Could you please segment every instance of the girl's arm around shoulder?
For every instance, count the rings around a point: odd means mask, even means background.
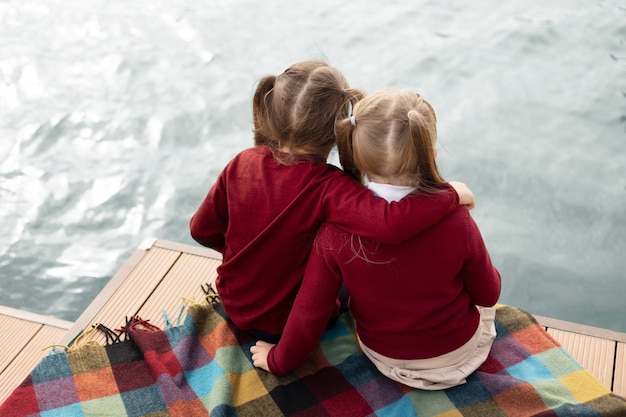
[[[388,203],[382,198],[376,196],[352,178],[344,174],[333,179],[324,196],[323,204],[327,220],[336,224],[347,232],[354,233],[387,244],[397,244],[418,233],[432,226],[455,209],[459,204],[459,194],[468,206],[473,206],[474,200],[470,190],[463,183],[454,183],[455,186],[447,185],[438,193],[410,195],[397,202]]]
[[[472,192],[466,184],[459,182],[455,181],[451,181],[449,184],[456,192],[458,196],[459,200],[459,205],[465,206],[470,210],[475,207],[475,198]]]

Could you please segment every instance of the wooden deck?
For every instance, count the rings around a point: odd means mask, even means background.
[[[44,316],[7,307],[0,305],[0,326],[3,342],[0,351],[0,403],[12,392],[15,387],[21,383],[43,356],[42,348],[59,341],[71,327],[73,323],[48,316]]]
[[[0,404],[47,353],[41,349],[54,343],[66,345],[85,329],[100,323],[113,329],[124,326],[126,316],[137,315],[162,328],[165,324],[164,311],[175,325],[178,316],[185,315],[186,298],[199,300],[205,296],[200,285],[215,281],[217,267],[221,261],[221,255],[210,249],[162,240],[147,239],[135,251],[75,323],[24,312],[0,306],[0,327],[5,339],[10,335],[10,343],[4,343],[0,356]],[[626,334],[538,316],[537,319],[564,348],[614,393],[626,397]],[[105,338],[103,334],[97,334],[94,339],[104,343]]]

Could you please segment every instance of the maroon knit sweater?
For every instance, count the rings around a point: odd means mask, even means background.
[[[479,314],[475,306],[492,306],[497,302],[501,287],[500,275],[492,263],[478,228],[465,207],[458,207],[454,212],[429,229],[397,245],[382,244],[350,234],[329,223],[323,224],[315,241],[303,282],[280,341],[269,353],[268,364],[272,373],[283,374],[293,370],[316,345],[325,328],[343,280],[350,295],[350,310],[354,316],[358,337],[369,348],[385,356],[397,359],[421,359],[435,357],[452,351],[462,346],[474,335],[479,323]]]
[[[451,186],[436,196],[412,196],[391,204],[378,197],[336,167],[304,158],[291,166],[278,163],[269,147],[259,146],[243,151],[229,162],[190,221],[191,236],[199,243],[223,253],[223,262],[218,268],[217,288],[226,311],[238,328],[260,330],[273,334],[281,334],[300,286],[313,241],[320,225],[326,220],[335,223],[346,230],[388,243],[397,243],[431,226],[458,206],[458,196]]]

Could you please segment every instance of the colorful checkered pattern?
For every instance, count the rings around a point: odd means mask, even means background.
[[[272,416],[330,416],[353,417],[368,416],[439,417],[478,416],[626,416],[626,399],[614,395],[573,359],[526,312],[507,306],[498,306],[496,320],[498,335],[487,361],[464,385],[441,391],[422,391],[409,388],[383,377],[360,351],[356,343],[353,322],[350,314],[344,314],[335,327],[325,334],[318,347],[297,371],[285,377],[277,377],[253,367],[248,349],[255,341],[248,335],[233,328],[219,305],[199,304],[191,307],[183,325],[165,330],[130,328],[131,340],[104,346],[87,345],[45,357],[31,374],[0,407],[1,417],[142,416]]]

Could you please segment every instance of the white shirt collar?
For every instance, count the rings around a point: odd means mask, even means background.
[[[417,187],[407,186],[401,186],[397,185],[385,184],[373,182],[368,182],[367,187],[378,196],[385,199],[389,202],[396,201],[400,200],[407,195],[417,190]]]

